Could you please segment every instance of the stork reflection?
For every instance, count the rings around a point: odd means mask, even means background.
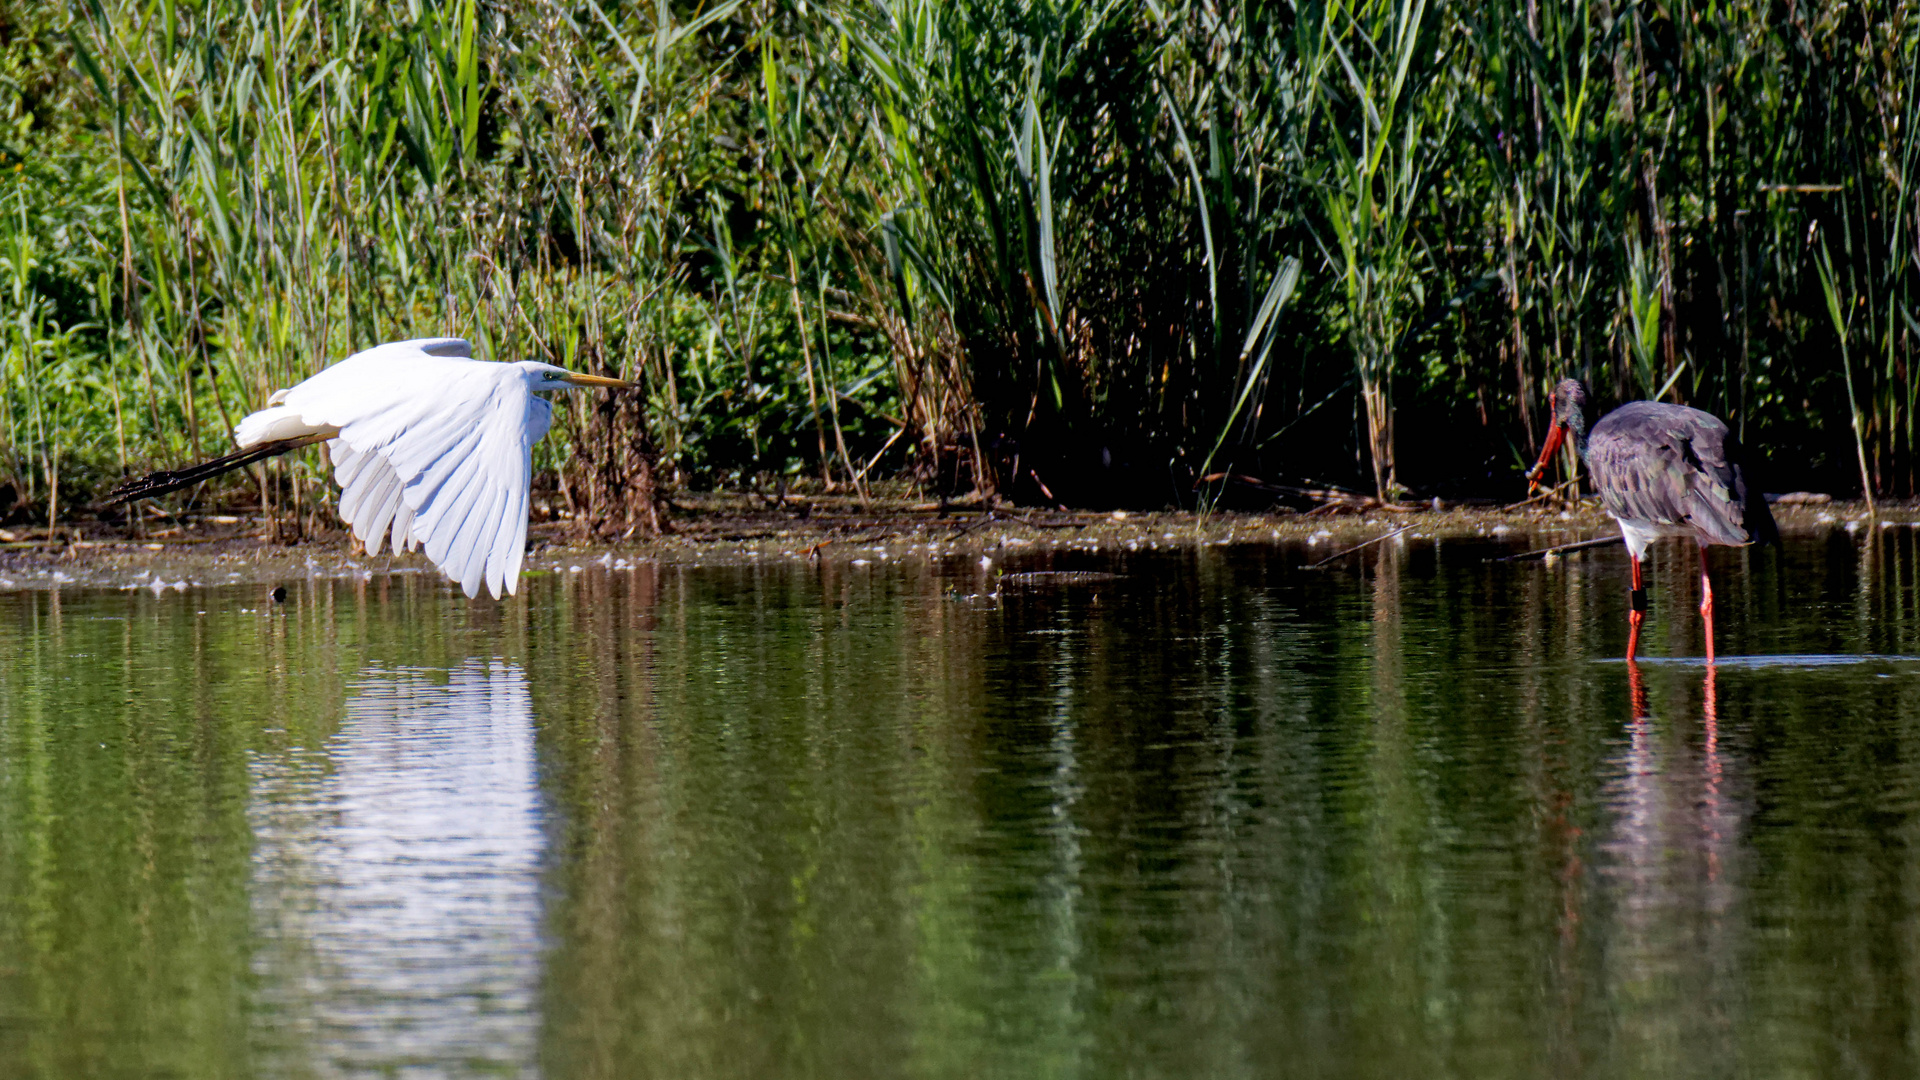
[[[1631,716],[1625,725],[1625,744],[1614,760],[1616,780],[1608,787],[1613,823],[1602,841],[1604,875],[1613,884],[1615,932],[1606,967],[1613,991],[1646,1004],[1621,1020],[1621,1035],[1652,1061],[1685,1045],[1734,1052],[1724,1042],[1728,1031],[1681,1007],[1685,1001],[1737,996],[1743,977],[1734,962],[1741,934],[1739,841],[1747,808],[1736,791],[1738,764],[1723,747],[1716,667],[1707,664],[1697,711],[1688,685],[1657,677],[1652,695],[1640,664],[1627,661]]]
[[[513,664],[473,661],[452,673],[371,670],[352,689],[339,730],[321,747],[255,761],[251,815],[255,838],[253,909],[265,945],[253,962],[266,1005],[259,1027],[268,1048],[301,1059],[319,1049],[341,1072],[384,1071],[413,1062],[463,1060],[513,1072],[533,1065],[542,918],[538,876],[544,848],[528,680]],[[276,1045],[306,1037],[314,1046]]]
[[[1727,837],[1725,816],[1728,811],[1724,797],[1724,765],[1721,758],[1717,690],[1717,667],[1710,661],[1705,665],[1702,708],[1702,753],[1700,775],[1701,790],[1699,804],[1704,853],[1710,881],[1717,881],[1722,868],[1721,849]],[[1637,744],[1647,735],[1652,722],[1645,680],[1639,664],[1630,658],[1627,663],[1632,714],[1632,731]]]

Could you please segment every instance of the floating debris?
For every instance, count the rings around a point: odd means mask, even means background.
[[[1103,583],[1117,580],[1121,575],[1107,572],[1087,571],[1036,571],[1006,574],[999,579],[1002,584],[1023,585],[1077,585]]]

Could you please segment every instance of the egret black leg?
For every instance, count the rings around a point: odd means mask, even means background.
[[[1638,641],[1647,605],[1645,588],[1643,583],[1641,559],[1630,554],[1632,570],[1632,586],[1630,594],[1630,633],[1627,652],[1627,660],[1631,662],[1636,658]]]
[[[1702,542],[1699,546],[1701,569],[1701,597],[1700,609],[1704,622],[1706,659],[1710,665],[1715,659],[1713,617],[1713,599],[1708,564],[1708,556],[1707,545]]]

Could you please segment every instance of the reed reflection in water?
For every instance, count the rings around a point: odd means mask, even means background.
[[[1692,557],[1658,560],[1641,664],[1624,665],[1626,561],[1595,555],[1528,567],[1486,562],[1498,544],[1387,542],[1327,572],[1287,547],[1000,555],[1008,570],[1111,570],[1097,585],[995,590],[976,558],[908,558],[598,569],[532,579],[511,604],[472,603],[420,578],[308,584],[277,614],[238,592],[0,594],[0,1076],[540,1073],[554,1077],[1017,1076],[1597,1077],[1888,1076],[1920,1072],[1920,661],[1920,530],[1834,530],[1764,553],[1720,553],[1721,665],[1700,666]]]
[[[468,1071],[524,1071],[534,1062],[540,961],[542,810],[536,778],[530,691],[520,668],[496,661],[476,661],[451,672],[369,669],[350,685],[340,728],[323,746],[255,758],[250,818],[256,843],[251,891],[259,939],[253,967],[265,996],[256,1015],[258,1037],[270,1060],[308,1061],[340,1075],[459,1063]]]

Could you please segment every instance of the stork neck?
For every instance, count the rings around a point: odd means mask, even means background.
[[[1587,459],[1588,449],[1588,436],[1585,418],[1579,410],[1574,410],[1568,418],[1566,424],[1575,450],[1579,458],[1583,462]]]

